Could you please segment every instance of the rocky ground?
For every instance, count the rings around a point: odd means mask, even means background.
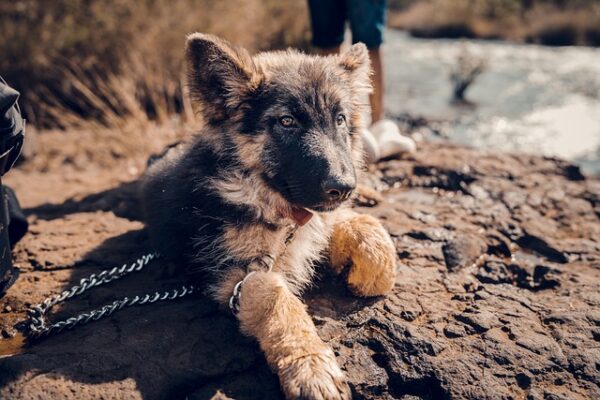
[[[415,157],[379,163],[367,180],[383,194],[378,205],[360,201],[359,210],[380,217],[395,240],[398,256],[398,281],[390,297],[362,301],[351,296],[342,283],[323,270],[319,283],[305,297],[322,338],[335,349],[340,364],[346,372],[356,399],[600,399],[600,180],[583,176],[578,168],[559,160],[520,155],[485,152],[441,142],[422,144]],[[134,127],[116,131],[54,132],[39,135],[38,154],[8,176],[7,183],[16,189],[31,222],[30,232],[15,250],[15,262],[23,271],[17,283],[0,302],[0,354],[0,398],[11,399],[203,399],[228,397],[238,399],[280,399],[277,378],[270,372],[256,343],[238,333],[236,320],[200,296],[126,309],[106,319],[24,346],[21,332],[27,306],[78,282],[84,275],[127,262],[150,249],[135,197],[135,179],[142,173],[147,155],[179,136],[167,127],[141,129]],[[53,320],[110,302],[122,296],[175,287],[183,282],[157,261],[146,271],[89,291],[56,310]]]

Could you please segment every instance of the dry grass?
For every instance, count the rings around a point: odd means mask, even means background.
[[[93,123],[105,126],[116,126],[129,119],[165,121],[175,112],[189,118],[192,114],[185,100],[182,78],[183,45],[186,34],[195,31],[214,33],[253,50],[303,45],[309,38],[305,0],[75,0],[14,0],[0,3],[0,75],[22,92],[22,104],[29,120],[38,126],[65,128]]]
[[[431,38],[444,37],[453,38],[457,37],[503,39],[550,45],[585,45],[600,46],[600,2],[593,0],[574,0],[568,1],[550,0],[412,0],[392,0],[390,23],[392,27],[409,30],[414,36]]]

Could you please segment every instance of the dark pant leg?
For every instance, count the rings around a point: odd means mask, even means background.
[[[353,43],[363,42],[369,49],[378,48],[383,42],[383,38],[387,14],[386,10],[387,4],[387,0],[346,0],[348,18],[350,22]]]
[[[343,42],[346,17],[346,4],[345,0],[308,0],[313,36],[313,45],[320,48],[332,48],[338,46]]]

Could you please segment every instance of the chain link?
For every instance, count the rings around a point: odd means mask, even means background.
[[[121,278],[131,273],[140,271],[154,259],[158,257],[158,253],[150,253],[141,257],[131,264],[102,271],[98,274],[92,274],[88,277],[81,279],[78,285],[73,286],[59,294],[46,298],[43,302],[32,307],[28,310],[29,322],[28,335],[33,338],[39,338],[68,329],[107,317],[124,308],[136,305],[150,304],[160,301],[178,299],[193,293],[195,289],[193,285],[185,285],[180,288],[161,292],[148,293],[142,296],[136,296],[132,298],[126,297],[116,300],[97,309],[74,316],[58,322],[48,323],[46,315],[53,306],[79,295],[91,288],[99,286]]]

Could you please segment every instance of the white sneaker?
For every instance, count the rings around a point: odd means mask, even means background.
[[[386,158],[399,155],[405,153],[414,153],[416,150],[416,144],[414,140],[401,134],[397,125],[391,120],[383,119],[385,120],[380,120],[371,125],[372,126],[368,129],[377,142],[379,150],[379,158]]]
[[[369,164],[377,162],[379,160],[380,156],[379,144],[377,142],[375,138],[368,129],[364,129],[361,134],[363,145],[363,153],[365,162]]]

